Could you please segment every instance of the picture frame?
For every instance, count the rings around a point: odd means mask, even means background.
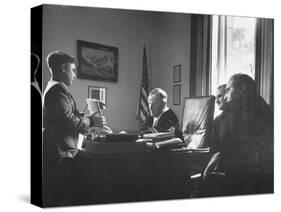
[[[173,82],[176,83],[181,81],[181,64],[177,64],[179,65],[174,65],[173,68]]]
[[[108,98],[106,98],[107,92],[107,88],[105,87],[89,86],[88,87],[88,98],[95,99],[99,100],[106,105],[107,103],[106,99]]]
[[[179,85],[174,85],[173,88],[173,105],[180,105],[181,103],[180,98],[181,100],[181,85],[177,84]]]
[[[87,41],[77,40],[77,56],[78,60],[77,77],[81,79],[95,80],[97,81],[118,82],[118,48],[90,42]]]

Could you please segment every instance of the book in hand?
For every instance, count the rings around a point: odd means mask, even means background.
[[[104,103],[99,100],[95,99],[87,98],[86,101],[87,103],[83,110],[83,113],[86,108],[87,107],[88,107],[90,114],[96,114],[100,116],[102,116],[101,109],[105,109],[106,107]]]

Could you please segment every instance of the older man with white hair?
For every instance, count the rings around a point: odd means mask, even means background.
[[[179,121],[176,115],[173,110],[168,107],[167,104],[168,96],[166,92],[160,88],[154,88],[149,94],[148,99],[150,115],[141,129],[142,132],[167,132],[175,130],[176,136],[183,140],[182,135],[182,134],[179,129]]]

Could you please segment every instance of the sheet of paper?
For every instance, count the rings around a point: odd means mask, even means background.
[[[92,114],[96,113],[96,114],[101,116],[101,113],[99,105],[99,100],[88,98],[86,99],[88,107],[88,108],[90,112],[90,114]]]
[[[84,135],[80,134],[79,134],[77,148],[79,149],[77,150],[82,150],[82,146],[84,138]]]

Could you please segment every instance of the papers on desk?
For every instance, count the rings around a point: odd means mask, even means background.
[[[106,135],[105,141],[94,141],[86,143],[86,151],[95,154],[108,154],[117,153],[140,152],[146,152],[147,150],[151,150],[158,149],[174,147],[182,143],[181,139],[175,137],[174,132],[165,132],[163,133],[154,133],[144,134],[142,138],[138,138],[137,134],[110,134]]]
[[[154,143],[155,147],[158,149],[170,146],[174,146],[174,145],[182,143],[181,139],[177,138],[172,138],[170,139],[161,141]]]
[[[152,133],[144,134],[143,137],[144,141],[146,138],[147,146],[149,147],[153,147],[157,149],[168,147],[172,147],[178,144],[180,144],[182,143],[181,139],[175,137],[175,135],[174,131],[170,132],[164,132]]]
[[[181,139],[177,138],[169,138],[171,139],[160,140],[162,141],[157,141],[147,142],[148,146],[150,146],[150,144],[154,146],[157,149],[169,147],[174,147],[175,145],[182,144],[182,143]]]
[[[174,131],[170,132],[164,132],[152,133],[144,134],[143,137],[144,138],[152,139],[157,140],[168,139],[174,137],[175,137],[175,135]]]

